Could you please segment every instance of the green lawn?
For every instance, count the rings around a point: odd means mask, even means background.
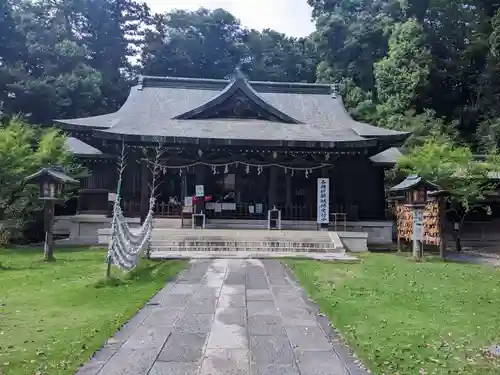
[[[124,323],[157,291],[171,278],[185,266],[185,261],[153,262],[142,260],[139,267],[127,276],[113,268],[113,273],[119,277],[112,285],[106,285],[102,282],[105,271],[105,252],[101,250],[56,250],[55,254],[57,261],[53,263],[42,263],[43,250],[28,249],[8,250],[0,250],[0,263],[3,267],[0,271],[0,375],[32,375],[38,370],[41,375],[71,375],[83,363]]]
[[[494,343],[500,343],[500,271],[491,267],[443,262],[436,260],[417,264],[403,256],[391,254],[362,254],[362,263],[347,265],[305,260],[285,260],[309,293],[367,366],[376,374],[416,375],[421,374],[500,374],[500,359],[493,360],[482,353],[483,348]]]

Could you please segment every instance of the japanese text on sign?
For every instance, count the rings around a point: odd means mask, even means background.
[[[329,224],[329,178],[318,178],[317,185],[317,223],[322,224]]]
[[[423,230],[424,222],[423,218],[424,210],[419,208],[415,208],[413,212],[413,240],[422,241],[423,237]]]
[[[196,185],[195,188],[195,193],[196,197],[203,197],[204,195],[204,185]]]

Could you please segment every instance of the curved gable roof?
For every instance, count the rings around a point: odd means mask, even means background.
[[[332,95],[330,85],[317,84],[264,82],[247,81],[238,76],[234,81],[224,80],[163,77],[145,77],[141,78],[138,85],[133,87],[126,102],[117,112],[101,116],[55,121],[65,126],[98,130],[96,135],[106,137],[114,135],[147,136],[161,136],[174,138],[199,139],[218,139],[266,141],[270,140],[292,142],[324,142],[333,148],[333,143],[346,142],[355,142],[372,143],[371,139],[386,139],[392,142],[400,142],[407,138],[409,133],[392,131],[356,121],[348,114],[339,95]],[[255,104],[264,110],[271,111],[280,121],[229,118],[191,119],[197,114],[218,105],[237,91],[241,91]]]
[[[192,119],[206,111],[220,105],[239,91],[258,107],[270,113],[284,122],[297,124],[302,122],[277,109],[271,105],[262,98],[259,95],[248,83],[242,76],[239,76],[228,85],[225,89],[221,91],[219,95],[205,103],[182,114],[174,117],[174,119]]]

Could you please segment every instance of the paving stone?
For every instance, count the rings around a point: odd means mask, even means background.
[[[262,277],[256,277],[258,278],[247,279],[247,285],[246,283],[247,288],[252,289],[268,289],[269,287],[269,285],[266,280]]]
[[[179,308],[184,307],[190,295],[184,294],[169,294],[168,291],[162,291],[157,293],[150,302],[153,304],[157,304],[158,306],[165,307]]]
[[[285,307],[282,305],[277,304],[277,308],[283,318],[292,319],[306,319],[304,320],[311,319],[315,320],[315,316],[312,312],[305,308],[303,308],[294,304],[289,306]]]
[[[299,374],[296,364],[255,364],[251,363],[250,368],[250,374],[253,375],[299,375]]]
[[[173,327],[155,327],[151,328],[143,326],[140,326],[130,337],[123,345],[123,349],[143,349],[145,350],[156,349],[160,350],[166,341],[172,331]]]
[[[200,365],[196,362],[189,362],[185,363],[179,362],[163,362],[157,361],[153,366],[150,371],[148,375],[197,375],[199,370]]]
[[[145,319],[141,325],[147,327],[152,328],[173,327],[182,315],[184,311],[184,308],[162,308],[157,308],[151,312],[151,314]]]
[[[247,349],[207,349],[206,354],[201,367],[200,375],[249,375],[249,354]]]
[[[308,305],[300,298],[295,296],[284,297],[282,296],[280,297],[275,297],[275,302],[276,306],[281,308],[284,309],[297,309],[295,308],[309,309]]]
[[[268,280],[271,287],[276,286],[289,286],[290,284],[287,278],[283,277],[268,277]]]
[[[245,293],[245,285],[232,285],[224,284],[220,293],[222,297],[224,295],[241,294]]]
[[[299,298],[301,297],[299,293],[290,285],[271,285],[270,289],[277,299],[281,297],[284,298],[292,297]]]
[[[103,361],[98,361],[94,359],[85,364],[85,365],[79,368],[75,375],[96,375],[104,365],[107,362]]]
[[[293,364],[294,362],[293,352],[289,341],[286,336],[250,336],[249,340],[250,342],[251,363],[264,364]]]
[[[210,298],[193,299],[188,302],[187,307],[185,313],[188,314],[207,314],[214,313],[216,308],[217,300],[218,299],[210,297]]]
[[[194,294],[195,291],[199,288],[199,284],[180,283],[176,283],[170,290],[169,288],[168,294],[188,294],[186,295]]]
[[[212,326],[207,346],[208,349],[248,349],[248,342],[246,334],[246,330],[242,327],[237,325],[228,325],[221,322],[215,321]]]
[[[179,333],[175,332],[170,335],[165,345],[158,358],[160,361],[181,362],[194,362],[200,360],[203,355],[203,350],[207,336],[206,334],[193,334]]]
[[[292,345],[294,349],[305,351],[324,351],[331,350],[332,346],[327,339],[323,331],[318,327],[286,327],[285,329]]]
[[[246,295],[248,301],[271,301],[275,300],[273,295],[269,289],[247,289]]]
[[[229,270],[229,271],[224,281],[224,284],[229,285],[244,285],[246,281],[246,270],[243,268],[239,270]]]
[[[253,315],[248,317],[248,330],[250,335],[286,335],[286,333],[283,326],[283,322],[281,317],[277,315]]]
[[[150,306],[151,307],[143,308],[127,322],[117,331],[113,337],[113,340],[125,342],[132,333],[150,314],[154,307]]]
[[[227,325],[237,325],[242,327],[246,327],[246,309],[243,307],[224,307],[216,309],[215,321],[220,322]]]
[[[269,278],[282,278],[286,277],[286,273],[285,268],[282,264],[273,260],[267,259],[263,259],[262,262],[264,268]]]
[[[221,295],[219,298],[217,306],[218,308],[223,307],[245,307],[246,305],[246,295],[244,294],[231,294],[227,295]]]
[[[214,288],[206,286],[202,286],[193,294],[192,299],[209,298],[215,298],[218,296],[220,288]]]
[[[301,375],[349,375],[349,373],[336,354],[332,351],[310,351],[302,352],[296,352],[297,362]]]
[[[316,321],[316,315],[302,297],[300,286],[287,277],[283,266],[275,260],[248,260],[218,259],[192,261],[187,271],[179,277],[175,284],[169,284],[161,291],[98,351],[89,362],[78,371],[77,375],[272,375],[348,375],[347,371]]]
[[[274,302],[272,301],[248,301],[247,303],[247,307],[248,315],[279,315],[279,313],[275,306]]]
[[[214,316],[214,314],[186,314],[176,323],[175,330],[176,332],[193,333],[209,333],[210,331]]]
[[[126,349],[122,347],[101,369],[98,374],[101,375],[147,375],[147,373],[153,364],[158,354],[158,350],[130,349]]]
[[[303,319],[289,318],[282,318],[284,327],[317,327],[318,325],[317,320],[314,318]]]

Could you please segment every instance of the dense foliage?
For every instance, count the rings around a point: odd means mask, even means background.
[[[342,81],[346,99],[357,117],[390,127],[417,130],[413,142],[422,143],[422,136],[437,132],[468,143],[481,151],[486,151],[498,143],[500,126],[498,105],[500,60],[500,2],[488,0],[459,0],[453,1],[431,0],[422,1],[412,0],[307,0],[313,8],[318,30],[313,37],[321,60],[318,69],[318,79],[325,81]]]
[[[134,0],[3,0],[0,4],[0,104],[5,115],[22,114],[37,124],[50,123],[53,118],[94,115],[115,110],[123,103],[129,86],[139,74],[218,78],[230,76],[238,66],[253,80],[295,81],[339,83],[346,103],[355,117],[390,128],[411,130],[415,133],[408,145],[421,144],[430,135],[438,133],[469,144],[477,151],[484,152],[497,144],[500,133],[500,110],[497,104],[500,92],[500,2],[480,0],[426,0],[307,0],[313,9],[316,31],[307,38],[292,38],[272,30],[257,31],[244,28],[233,15],[223,10],[174,11],[164,14],[153,14],[146,5]]]
[[[8,232],[11,236],[21,234],[25,224],[35,219],[33,213],[41,209],[41,203],[38,199],[38,187],[33,185],[25,185],[24,181],[26,177],[49,165],[55,165],[64,166],[68,173],[75,175],[83,172],[80,167],[73,164],[73,156],[67,149],[64,136],[54,129],[42,129],[29,126],[17,118],[13,118],[6,124],[0,128],[0,223],[2,223],[1,233]]]

